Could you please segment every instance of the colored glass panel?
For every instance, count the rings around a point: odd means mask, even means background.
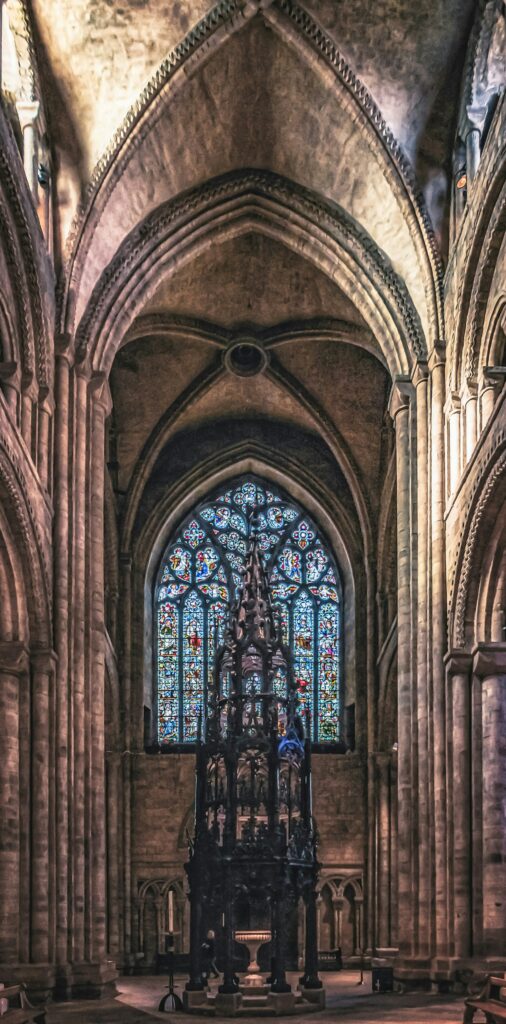
[[[199,591],[207,597],[213,599],[220,599],[223,601],[228,601],[228,589],[216,582],[213,582],[209,584],[199,584]]]
[[[168,560],[171,571],[182,580],[189,581],[190,579],[190,575],[191,557],[189,552],[178,545],[171,553]]]
[[[168,598],[174,598],[180,596],[186,592],[188,588],[187,584],[170,583],[165,587],[161,587],[159,593],[159,600],[164,600]]]
[[[183,533],[183,538],[192,548],[196,548],[201,544],[205,537],[205,533],[195,519],[193,519]]]
[[[163,635],[159,620],[158,630],[160,742],[180,742],[195,738],[198,709],[204,693],[204,683],[212,679],[212,665],[218,641],[215,631],[213,608],[222,607],[224,623],[239,594],[251,536],[254,530],[268,577],[271,598],[281,610],[283,641],[291,648],[298,674],[301,707],[320,708],[320,701],[314,702],[320,672],[325,671],[326,695],[332,674],[328,655],[323,668],[320,638],[322,607],[330,604],[339,617],[339,581],[330,556],[311,521],[295,506],[254,479],[245,479],[192,512],[167,550],[160,573],[157,594],[158,607],[171,607],[170,619],[176,640],[172,642],[171,655],[167,653],[167,631]],[[202,648],[191,650],[186,631],[189,600],[200,603],[201,621],[194,639],[202,641]],[[336,733],[321,702],[322,711],[314,725],[314,738],[328,739]],[[171,687],[169,694],[161,667],[172,665]],[[339,679],[339,644],[336,638],[337,675]],[[306,626],[312,622],[310,638]]]
[[[168,602],[159,606],[158,616],[158,725],[160,742],[177,742],[179,735],[179,711],[178,666],[178,609],[172,604]]]
[[[198,717],[203,701],[204,675],[204,614],[202,601],[193,591],[186,599],[184,606],[183,621],[182,669],[183,673],[182,688],[182,741],[186,742],[196,740]]]
[[[297,527],[293,532],[293,536],[299,547],[303,550],[307,548],[315,538],[315,534],[309,525],[305,520],[301,520]]]
[[[195,558],[196,564],[196,580],[199,582],[206,580],[213,575],[219,564],[219,555],[213,547],[209,546],[198,551]]]
[[[307,552],[306,557],[306,575],[307,581],[312,583],[318,581],[328,564],[328,560],[325,554],[321,548],[318,547]]]
[[[339,740],[339,715],[340,711],[339,686],[339,608],[334,604],[328,603],[321,606],[319,610],[318,635],[318,737],[321,741],[332,742]]]
[[[282,552],[279,558],[279,565],[281,569],[289,579],[298,582],[302,582],[302,562],[300,553],[292,548],[286,547]]]
[[[214,678],[214,670],[216,654],[218,649],[224,642],[226,624],[227,620],[227,607],[226,603],[216,602],[209,607],[208,614],[207,637],[207,670],[208,684],[211,685]]]
[[[279,638],[282,643],[288,646],[289,644],[289,613],[287,605],[278,601],[274,607],[275,620],[277,630],[280,626],[281,634]]]
[[[219,530],[226,529],[229,523],[231,514],[230,508],[224,507],[212,508],[214,507],[209,507],[202,510],[201,515],[204,520],[210,523]]]
[[[314,670],[314,619],[315,611],[313,602],[307,593],[303,592],[295,601],[293,612],[293,652],[294,674],[299,700],[299,707],[301,714],[305,714],[306,709],[313,710]]]

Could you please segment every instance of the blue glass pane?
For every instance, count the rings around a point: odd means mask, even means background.
[[[178,660],[178,609],[172,604],[168,602],[159,606],[158,613],[158,734],[160,743],[171,742],[177,742],[179,735],[179,691],[177,666]]]
[[[319,608],[318,631],[318,736],[320,741],[337,741],[339,737],[339,722],[340,706],[339,683],[339,609],[336,604],[326,603]]]
[[[309,709],[312,721],[313,716],[314,698],[314,622],[315,610],[313,601],[307,593],[303,592],[295,601],[293,612],[293,652],[294,674],[299,700],[299,709],[302,716]]]

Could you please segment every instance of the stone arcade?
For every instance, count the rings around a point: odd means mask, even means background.
[[[152,975],[173,930],[177,963],[188,972],[191,925],[185,862],[194,819],[194,768],[199,716],[212,688],[212,668],[246,568],[251,507],[258,511],[258,544],[279,635],[290,656],[303,721],[311,721],[312,825],[319,837],[314,931],[321,965],[338,946],[348,967],[376,955],[390,957],[400,987],[461,991],[472,975],[506,970],[506,472],[505,17],[500,0],[221,0],[5,0],[1,9],[0,211],[0,981],[69,999],[110,994],[120,974]],[[286,964],[303,974],[305,916],[299,907],[287,924]],[[218,967],[223,968],[223,928],[217,920]],[[257,928],[244,911],[236,930]]]

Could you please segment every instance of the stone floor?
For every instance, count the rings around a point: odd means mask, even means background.
[[[446,1024],[461,1024],[463,1013],[463,997],[442,996],[424,993],[414,995],[374,994],[371,990],[371,974],[366,972],[363,986],[356,985],[359,977],[358,972],[344,971],[340,973],[325,973],[323,979],[327,994],[327,1009],[316,1015],[308,1015],[308,1024],[331,1024],[337,1017],[360,1024],[378,1021],[384,1024],[424,1024],[430,1022],[442,1022]],[[78,1002],[53,1005],[47,1014],[47,1024],[133,1024],[147,1024],[154,1019],[167,1021],[169,1015],[156,1012],[162,995],[167,991],[166,980],[163,976],[143,977],[123,977],[119,979],[117,999],[100,1002]],[[208,1022],[211,1018],[171,1014],[174,1024]],[[176,977],[175,991],[181,996],[186,978]],[[305,1024],[306,1017],[298,1016],[294,1019],[300,1024]],[[293,985],[296,979],[295,975],[289,978]],[[241,1020],[247,1024],[247,1018]]]

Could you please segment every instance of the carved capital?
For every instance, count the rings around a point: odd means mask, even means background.
[[[461,399],[459,393],[451,392],[448,396],[445,403],[444,410],[446,416],[448,417],[455,413],[460,413],[461,409]]]
[[[429,374],[429,369],[426,361],[417,360],[412,371],[411,378],[413,384],[415,388],[420,384],[427,381]]]
[[[409,408],[409,403],[414,394],[414,388],[408,376],[397,375],[394,379],[389,400],[388,410],[392,419],[395,419],[398,413]]]
[[[18,369],[18,363],[14,361],[6,362],[8,361],[2,361],[0,364],[0,380],[7,381],[11,380],[16,374]]]
[[[102,408],[106,417],[110,415],[113,404],[108,379],[106,374],[102,372],[96,372],[91,376],[90,383],[90,393],[93,400],[93,404]]]
[[[465,384],[461,391],[460,396],[462,404],[465,405],[471,400],[476,400],[478,393],[478,385],[476,381],[469,379],[465,381]]]
[[[506,644],[502,643],[484,644],[477,645],[474,651],[473,666],[473,673],[478,677],[483,679],[490,676],[506,676]]]
[[[30,660],[33,671],[37,673],[51,675],[54,671],[58,660],[57,656],[53,650],[48,649],[46,650],[42,649],[31,652]]]
[[[447,676],[466,675],[471,673],[473,659],[471,653],[461,650],[448,651],[444,659]]]
[[[72,365],[73,361],[73,356],[72,352],[73,342],[72,336],[69,332],[65,332],[56,335],[55,340],[55,353],[57,357],[65,358],[69,365]]]
[[[428,367],[431,373],[439,366],[444,366],[445,362],[445,346],[443,341],[436,341],[428,357]]]
[[[19,676],[23,674],[28,670],[29,664],[29,652],[23,643],[18,641],[4,641],[0,643],[0,674],[5,673],[11,675]]]
[[[484,366],[482,370],[483,384],[484,387],[496,387],[503,384],[506,377],[506,366]]]
[[[24,131],[26,127],[34,126],[39,114],[40,109],[40,105],[38,101],[16,101],[16,107],[22,131]]]

